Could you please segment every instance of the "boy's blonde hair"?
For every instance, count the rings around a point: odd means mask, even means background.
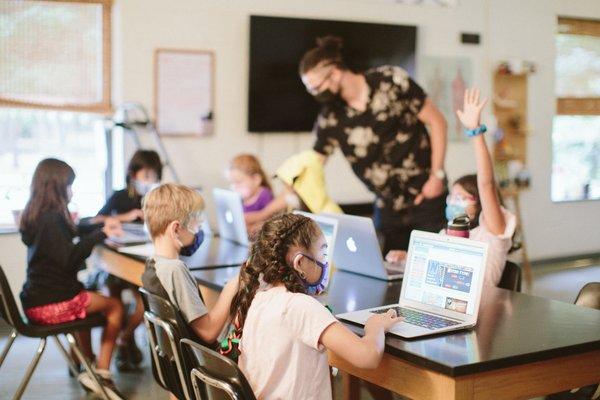
[[[143,210],[146,225],[152,237],[155,238],[164,234],[169,224],[174,221],[179,221],[183,226],[187,226],[195,216],[204,210],[204,201],[201,195],[196,191],[184,185],[169,183],[161,185],[147,193],[143,200]]]

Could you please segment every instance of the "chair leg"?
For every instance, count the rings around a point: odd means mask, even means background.
[[[32,361],[29,365],[25,375],[22,380],[14,396],[13,395],[13,400],[19,400],[23,394],[36,367],[45,349],[46,343],[46,338],[42,338],[39,344],[38,349]]]
[[[201,397],[198,381],[198,378],[193,374],[191,374],[192,383],[195,399],[195,400],[199,400],[202,399],[202,395]]]
[[[4,348],[1,355],[0,356],[0,367],[1,367],[13,343],[17,336],[17,330],[13,329]]]
[[[77,377],[80,371],[76,368],[74,361],[70,355],[68,353],[60,340],[58,336],[54,336],[57,346],[65,359],[67,363],[69,368],[73,374],[74,377]]]
[[[77,343],[75,338],[72,333],[67,333],[66,336],[69,343],[71,347],[74,351],[80,362],[84,367],[86,371],[90,376],[94,382],[98,390],[98,393],[106,400],[110,400],[110,399],[99,379],[91,364],[88,359],[84,356],[82,351]]]

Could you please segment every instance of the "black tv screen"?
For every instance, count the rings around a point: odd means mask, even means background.
[[[315,46],[317,37],[332,35],[341,37],[344,42],[342,52],[349,69],[359,72],[381,65],[399,65],[414,76],[416,38],[417,30],[415,26],[409,26],[341,21],[270,17],[265,16],[250,16],[250,48],[248,118],[248,131],[253,132],[305,132],[311,130],[320,107],[306,91],[298,74],[298,65],[304,53]]]

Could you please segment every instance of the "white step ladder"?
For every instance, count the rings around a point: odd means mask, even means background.
[[[125,135],[130,135],[137,149],[143,149],[141,136],[149,136],[152,140],[161,159],[164,167],[169,169],[174,182],[181,183],[177,174],[174,168],[159,134],[158,133],[145,108],[142,104],[134,102],[125,102],[116,108],[114,115],[106,121],[105,130],[107,143],[112,140],[112,131],[116,128],[122,128]],[[109,154],[109,169],[112,170],[112,154]],[[107,171],[107,176],[112,177],[112,171]]]

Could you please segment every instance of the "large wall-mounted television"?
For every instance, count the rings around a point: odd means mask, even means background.
[[[413,75],[415,68],[415,55],[417,28],[412,26],[340,21],[273,17],[269,16],[250,16],[250,47],[248,113],[248,131],[257,133],[278,132],[305,132],[311,130],[320,107],[306,91],[298,74],[298,64],[304,53],[316,45],[316,38],[328,35],[336,35],[344,40],[343,53],[346,62],[353,71],[363,71],[372,67],[383,65],[399,65]]]

